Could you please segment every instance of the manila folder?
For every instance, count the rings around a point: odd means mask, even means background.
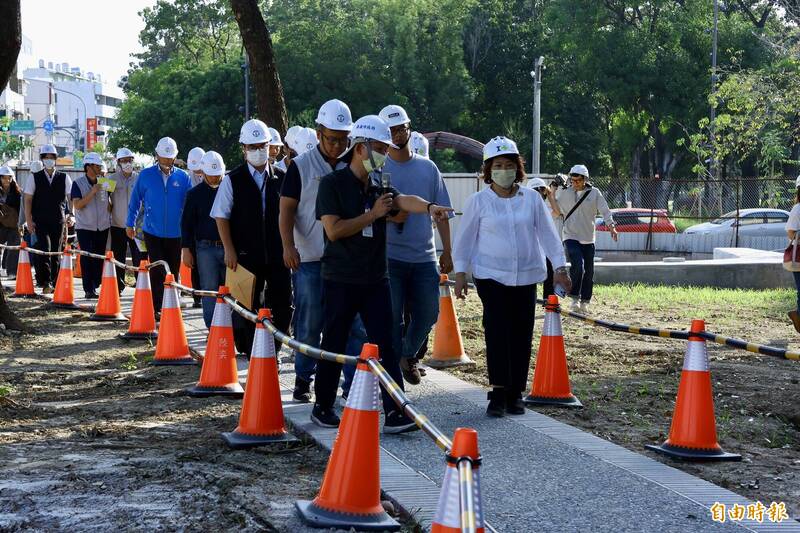
[[[240,265],[237,265],[236,271],[226,268],[226,275],[225,282],[230,291],[232,297],[249,309],[252,309],[256,279],[255,275]]]

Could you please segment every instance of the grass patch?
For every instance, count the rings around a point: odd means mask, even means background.
[[[5,384],[0,384],[0,398],[4,398],[9,396],[14,393],[14,389],[12,386]]]
[[[138,361],[136,357],[133,353],[129,353],[127,359],[120,365],[123,370],[131,371],[138,369]]]
[[[692,218],[672,218],[672,221],[675,226],[678,233],[682,233],[688,228],[695,225],[710,221],[706,219]]]

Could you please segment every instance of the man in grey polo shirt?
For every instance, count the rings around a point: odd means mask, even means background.
[[[130,250],[133,266],[137,267],[143,257],[135,241],[126,235],[125,224],[132,190],[138,177],[138,173],[133,170],[134,155],[128,148],[120,148],[116,155],[116,171],[108,177],[116,182],[114,190],[111,194],[111,201],[112,205],[110,235],[111,239],[111,249],[116,260],[125,263],[128,248]],[[124,289],[125,270],[120,267],[116,268],[119,290],[121,294]]]
[[[444,248],[438,263],[431,216],[425,213],[411,215],[402,212],[397,216],[388,219],[387,232],[387,252],[393,316],[393,348],[400,358],[400,366],[405,380],[410,384],[420,384],[421,375],[418,365],[417,354],[438,319],[439,307],[439,272],[448,273],[453,269],[449,219],[436,224]],[[399,105],[388,105],[378,114],[390,127],[393,142],[398,148],[390,147],[383,173],[390,175],[391,183],[402,194],[417,196],[441,206],[452,207],[449,195],[436,165],[430,160],[412,152],[410,120],[405,110]]]

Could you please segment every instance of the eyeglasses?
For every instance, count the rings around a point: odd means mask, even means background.
[[[346,146],[348,142],[348,136],[338,137],[329,136],[323,133],[322,132],[322,137],[324,141],[331,145],[342,146]]]
[[[391,134],[394,135],[400,133],[406,132],[406,131],[410,130],[410,125],[408,124],[401,124],[403,125],[399,125],[391,127],[390,130]]]

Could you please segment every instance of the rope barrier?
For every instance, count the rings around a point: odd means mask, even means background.
[[[687,331],[634,326],[597,319],[572,311],[564,309],[559,306],[558,311],[561,315],[577,319],[593,325],[619,332],[683,340],[688,340],[689,335]],[[703,332],[695,334],[711,342],[755,353],[777,357],[796,361],[800,360],[800,352],[793,351],[777,347],[748,342],[749,341],[728,337],[710,332]],[[541,306],[547,304],[544,300],[536,299]]]

